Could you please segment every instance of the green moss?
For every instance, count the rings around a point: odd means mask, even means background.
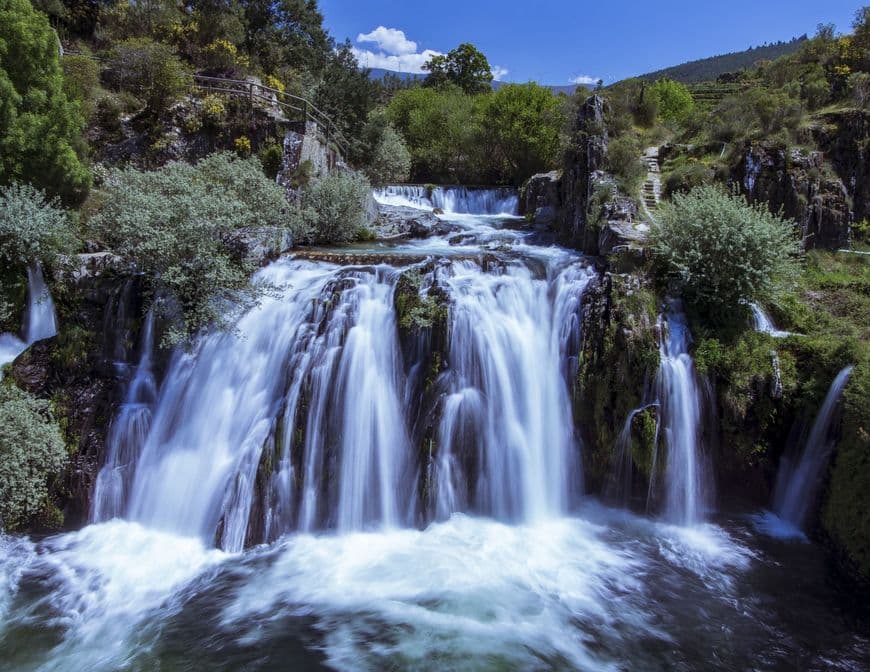
[[[648,482],[652,476],[653,461],[656,449],[656,444],[658,421],[658,413],[656,407],[651,407],[636,415],[632,427],[632,459],[635,466]]]
[[[394,299],[398,323],[401,330],[406,331],[431,329],[440,324],[446,323],[448,308],[445,298],[434,293],[432,289],[427,292],[422,291],[423,275],[417,268],[402,274],[397,284]]]

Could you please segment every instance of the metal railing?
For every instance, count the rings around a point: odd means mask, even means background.
[[[297,96],[251,81],[201,75],[194,75],[194,84],[201,90],[244,98],[254,107],[255,101],[278,107],[289,121],[314,122],[324,137],[326,145],[334,144],[342,155],[347,156],[348,142],[331,118],[305,98]]]

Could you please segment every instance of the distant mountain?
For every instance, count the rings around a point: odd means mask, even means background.
[[[427,75],[423,74],[392,71],[380,68],[370,68],[370,78],[374,80],[381,80],[389,76],[396,77],[404,82],[423,81]],[[564,93],[567,95],[572,95],[578,86],[574,85],[567,85],[563,86],[555,85],[547,85],[555,94]],[[491,84],[496,91],[508,82],[495,81]]]
[[[782,42],[748,49],[744,51],[730,53],[689,62],[642,75],[639,78],[651,81],[663,78],[667,78],[687,84],[711,81],[726,73],[733,72],[751,67],[760,60],[774,60],[780,57],[796,52],[807,41],[808,37],[804,35],[787,42]]]

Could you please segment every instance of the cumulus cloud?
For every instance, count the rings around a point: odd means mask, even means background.
[[[509,74],[509,70],[505,68],[496,65],[492,67],[492,71],[493,77],[495,81],[500,81]]]
[[[371,43],[377,44],[381,52],[391,55],[405,55],[416,54],[418,46],[416,42],[407,39],[404,31],[396,29],[379,26],[374,30],[367,34],[360,33],[357,37],[357,42],[362,44]]]
[[[600,78],[592,76],[586,75],[579,75],[568,80],[574,84],[588,86],[592,85],[596,85]]]
[[[402,30],[380,26],[368,33],[357,35],[357,43],[362,45],[373,44],[377,45],[377,49],[357,47],[351,49],[361,65],[367,68],[378,68],[393,71],[419,74],[424,72],[423,65],[433,57],[443,53],[429,49],[418,51],[418,44],[408,38]]]

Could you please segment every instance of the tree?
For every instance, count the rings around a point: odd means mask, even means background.
[[[115,172],[109,179],[104,208],[89,223],[91,233],[133,264],[144,276],[156,300],[156,309],[173,324],[166,341],[170,343],[184,341],[205,327],[231,328],[237,313],[232,307],[241,308],[257,298],[260,289],[251,285],[249,278],[255,267],[255,260],[247,257],[241,241],[246,236],[280,238],[289,225],[284,191],[264,175],[258,158],[241,159],[230,153],[214,154],[194,165],[176,162],[149,173],[129,168]]]
[[[371,158],[365,170],[366,174],[372,183],[377,186],[382,186],[387,184],[404,182],[410,177],[411,163],[411,156],[405,143],[401,136],[391,124],[387,123],[381,130],[380,135],[374,147]]]
[[[82,135],[84,120],[78,105],[70,100],[64,91],[57,36],[51,28],[46,16],[35,10],[27,0],[0,0],[0,184],[8,184],[13,181],[28,182],[69,204],[79,203],[86,197],[90,184],[90,174],[83,162],[84,146]]]
[[[0,189],[0,260],[5,268],[21,269],[33,262],[51,263],[59,253],[68,252],[73,248],[75,239],[68,216],[55,200],[48,200],[43,193],[29,185],[13,184]]]
[[[534,83],[506,85],[487,98],[482,111],[483,121],[482,126],[488,137],[488,148],[495,160],[502,164],[501,168],[504,178],[516,184],[521,184],[533,174],[551,169],[557,161],[560,148],[561,133],[567,118],[565,101],[554,95],[549,88]]]
[[[694,100],[686,85],[669,79],[659,79],[649,90],[649,94],[657,99],[659,116],[666,121],[679,123],[685,120],[691,113],[694,108]]]
[[[133,38],[117,44],[110,65],[111,80],[113,84],[132,93],[143,100],[149,113],[156,116],[167,110],[169,106],[189,90],[192,84],[190,73],[169,46],[146,38]]]
[[[308,224],[308,241],[318,243],[341,243],[356,240],[367,225],[367,215],[366,204],[371,195],[371,186],[361,174],[336,171],[316,181],[302,192],[303,217]]]
[[[657,257],[671,273],[689,303],[709,318],[721,318],[731,314],[742,302],[768,300],[797,274],[797,257],[799,246],[793,225],[770,212],[764,204],[750,206],[742,196],[729,194],[714,186],[701,186],[686,194],[675,194],[672,201],[663,203],[651,231],[652,246]]]
[[[49,507],[49,482],[67,463],[67,455],[63,437],[51,414],[48,402],[36,398],[12,385],[5,384],[0,387],[0,527],[11,531],[25,526],[29,520],[43,512]]]
[[[426,80],[428,86],[442,86],[450,82],[460,87],[467,94],[478,94],[490,91],[493,78],[492,69],[485,55],[470,43],[465,43],[445,55],[435,55],[422,67],[430,73]]]

